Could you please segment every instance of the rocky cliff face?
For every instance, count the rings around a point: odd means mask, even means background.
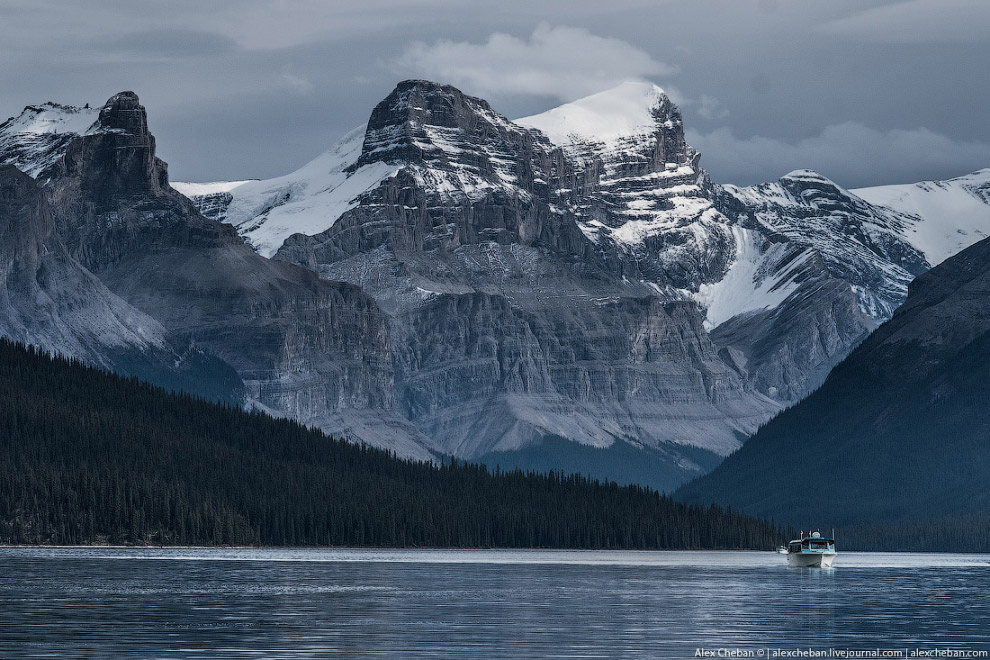
[[[571,166],[569,173],[555,182],[559,204],[572,211],[584,233],[597,244],[611,246],[621,257],[628,275],[654,282],[665,289],[696,289],[699,284],[721,280],[728,268],[735,245],[731,230],[709,200],[710,181],[699,167],[700,154],[686,144],[681,113],[660,88],[650,84],[626,83],[615,88],[537,115],[517,120],[520,124],[537,130],[562,148]]]
[[[157,320],[126,303],[72,257],[56,230],[56,225],[48,199],[36,181],[13,166],[0,166],[0,333],[9,338],[82,359],[103,368],[153,381],[169,389],[181,389],[208,398],[237,404],[244,396],[243,385],[232,368],[220,360],[201,351],[186,339],[170,332]]]
[[[389,334],[385,319],[374,301],[353,286],[321,280],[309,270],[264,259],[244,244],[232,227],[203,217],[187,199],[169,187],[165,164],[155,157],[155,140],[148,130],[145,110],[134,94],[126,92],[112,97],[80,135],[50,134],[51,145],[45,145],[45,133],[18,139],[17,128],[38,127],[37,114],[29,121],[10,120],[2,132],[7,144],[32,144],[32,149],[11,150],[2,158],[23,164],[33,156],[31,167],[51,215],[52,235],[86,278],[112,293],[121,305],[164,335],[193,346],[236,370],[243,403],[379,445],[387,445],[422,459],[431,455],[414,428],[395,414]],[[92,357],[66,341],[56,347],[88,360]],[[121,332],[110,325],[104,332],[111,344]],[[96,313],[95,323],[105,323],[107,314]],[[66,114],[64,107],[52,108],[52,115]]]
[[[33,179],[12,166],[0,166],[0,230],[3,268],[2,272],[3,312],[0,316],[4,334],[17,340],[66,350],[75,355],[84,355],[101,366],[109,366],[110,351],[117,349],[141,350],[165,346],[166,331],[158,322],[131,309],[74,261],[56,235],[50,208],[42,190]]]

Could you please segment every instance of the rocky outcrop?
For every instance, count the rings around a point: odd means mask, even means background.
[[[231,367],[215,357],[205,354],[188,341],[170,332],[155,319],[126,303],[72,257],[57,232],[50,206],[42,188],[30,177],[10,165],[0,167],[0,333],[9,338],[80,359],[107,369],[153,381],[170,389],[180,389],[212,399],[237,404],[243,397],[243,385]]]
[[[35,171],[53,218],[53,232],[79,270],[161,331],[225,362],[236,370],[244,404],[378,445],[387,445],[407,455],[428,458],[427,440],[395,413],[390,341],[386,320],[374,301],[354,286],[322,280],[309,270],[262,258],[245,245],[231,226],[202,217],[189,200],[169,187],[166,165],[155,157],[155,140],[148,130],[145,110],[132,92],[111,97],[85,134],[78,134]],[[119,331],[108,328],[110,338]]]
[[[709,198],[710,183],[699,166],[700,156],[685,140],[681,112],[656,85],[631,82],[538,115],[516,120],[520,124],[537,130],[563,149],[572,171],[557,180],[554,192],[559,204],[571,210],[584,233],[597,244],[612,246],[622,257],[627,276],[644,278],[666,289],[695,289],[701,284],[720,280],[729,266],[735,247],[731,230],[715,210]]]
[[[41,189],[33,179],[12,166],[2,166],[0,170],[0,246],[2,250],[2,285],[4,309],[0,319],[4,326],[4,334],[17,340],[84,355],[102,366],[108,366],[109,353],[114,348],[128,347],[137,350],[165,345],[166,331],[158,322],[130,308],[73,260],[56,234],[50,207]],[[103,332],[108,321],[112,323],[111,332]]]

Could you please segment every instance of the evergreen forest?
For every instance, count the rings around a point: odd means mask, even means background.
[[[466,548],[769,549],[793,537],[793,530],[779,530],[773,523],[714,506],[688,505],[641,486],[623,486],[575,475],[500,470],[456,461],[419,462],[401,459],[387,451],[356,445],[290,421],[163,390],[132,378],[124,378],[72,360],[0,339],[0,544],[78,544],[439,547]]]

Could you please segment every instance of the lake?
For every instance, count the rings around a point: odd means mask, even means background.
[[[841,553],[833,569],[788,569],[785,556],[769,552],[452,551],[429,550],[0,548],[0,658],[642,658],[739,657],[774,657],[774,651],[884,650],[990,650],[990,555]]]

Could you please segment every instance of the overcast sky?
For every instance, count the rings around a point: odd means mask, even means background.
[[[796,168],[813,168],[849,187],[951,177],[990,165],[990,0],[849,1],[845,0],[549,0],[145,0],[0,0],[0,118],[15,115],[26,105],[51,100],[69,104],[101,104],[115,92],[127,89],[138,92],[174,181],[272,177],[292,171],[331,145],[344,132],[365,122],[372,108],[403,78],[422,77],[448,83],[489,100],[495,109],[512,118],[529,115],[631,79],[657,82],[682,106],[690,142],[703,152],[702,163],[717,181],[745,184],[774,179]]]

